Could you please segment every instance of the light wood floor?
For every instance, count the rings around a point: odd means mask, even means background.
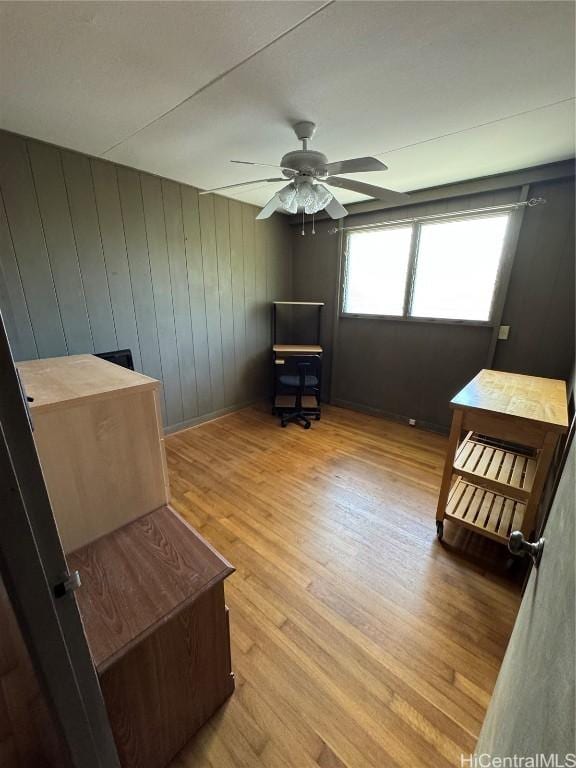
[[[227,582],[226,594],[231,616],[232,652],[237,688],[230,700],[177,758],[170,768],[262,768],[371,768],[460,766],[460,752],[472,752],[519,604],[520,589],[504,572],[505,551],[496,544],[446,525],[446,545],[436,542],[434,515],[446,440],[440,436],[340,408],[325,408],[322,419],[307,432],[294,424],[283,430],[265,408],[253,407],[166,439],[173,506],[233,563],[238,570]]]

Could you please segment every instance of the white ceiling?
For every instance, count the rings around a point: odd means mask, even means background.
[[[245,159],[275,164],[287,150],[298,147],[290,126],[296,119],[311,119],[319,124],[313,145],[334,160],[375,153],[390,166],[389,172],[354,175],[360,179],[406,191],[568,158],[574,156],[574,4],[569,2],[435,2],[362,2],[245,2],[0,2],[0,127],[15,131],[206,188],[275,175],[273,170],[230,165],[228,159]],[[278,187],[272,184],[232,190],[231,197],[263,205]],[[338,189],[338,199],[348,203],[365,197]]]

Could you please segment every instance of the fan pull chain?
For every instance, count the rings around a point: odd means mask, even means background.
[[[305,222],[305,214],[303,210],[302,215],[302,226],[301,235],[304,236],[305,236],[304,222]]]
[[[315,229],[315,215],[313,212],[312,217],[312,235],[314,235],[316,234]]]

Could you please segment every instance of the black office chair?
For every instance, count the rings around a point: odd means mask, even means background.
[[[121,350],[117,350],[101,353],[95,353],[96,356],[130,370],[134,370],[133,357],[130,349],[123,349]]]
[[[320,392],[321,359],[319,355],[286,355],[282,364],[276,366],[277,378],[277,393],[281,395],[294,395],[293,405],[280,406],[276,410],[281,414],[281,427],[286,427],[289,422],[300,423],[306,430],[311,427],[310,417],[320,420],[320,408],[319,404]]]

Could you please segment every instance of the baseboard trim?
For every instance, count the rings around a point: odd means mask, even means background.
[[[165,427],[163,431],[165,436],[171,435],[180,432],[197,427],[207,422],[216,420],[248,407],[262,401],[264,397],[260,397],[230,406],[180,422],[176,424]]]
[[[393,421],[409,425],[409,418],[401,415],[392,413],[385,410],[346,400],[337,398],[332,398],[330,402],[332,405],[383,418]],[[416,424],[411,426],[446,435],[449,433],[449,427],[421,420],[416,420]]]
[[[263,401],[263,396],[217,410],[164,428],[164,435],[168,436],[200,426],[205,423],[219,419]],[[386,410],[338,398],[332,398],[328,403],[333,406],[340,407],[374,416],[409,425],[409,418]],[[449,427],[418,419],[415,426],[422,429],[445,435],[449,433]]]

